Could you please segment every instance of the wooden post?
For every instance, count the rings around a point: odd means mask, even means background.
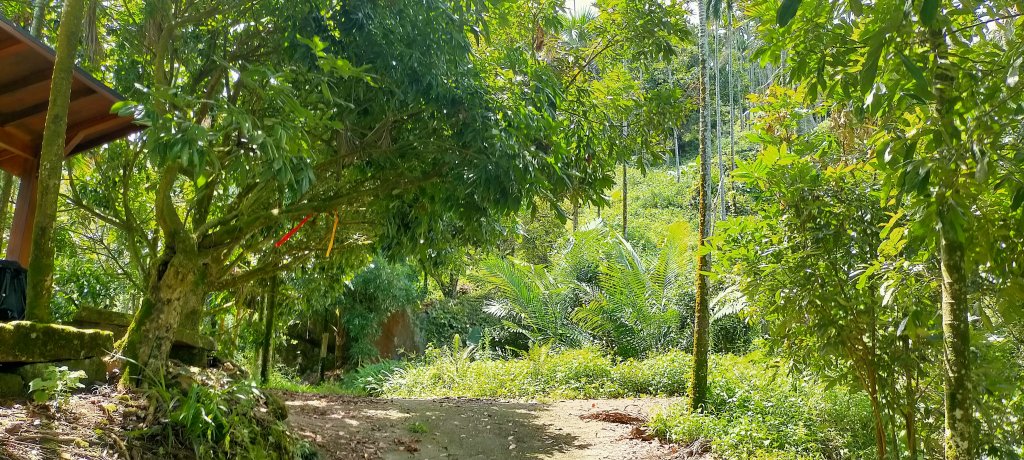
[[[31,249],[33,228],[35,217],[37,193],[38,173],[36,166],[33,162],[26,173],[21,178],[11,229],[6,255],[6,259],[18,261],[23,267],[27,268]]]

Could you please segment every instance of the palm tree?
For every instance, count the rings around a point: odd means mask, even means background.
[[[493,297],[485,306],[488,312],[502,319],[506,331],[525,337],[530,345],[555,345],[569,347],[596,344],[606,347],[620,357],[640,357],[672,347],[680,342],[680,312],[674,302],[679,288],[682,246],[688,237],[688,232],[673,231],[657,254],[644,260],[622,236],[614,235],[598,220],[574,234],[550,267],[527,264],[509,259],[491,259],[484,262],[474,281],[489,288]]]
[[[593,301],[577,310],[574,318],[601,343],[615,351],[616,355],[626,358],[641,358],[653,352],[660,352],[679,344],[679,324],[680,312],[673,303],[680,279],[681,260],[678,241],[668,239],[657,255],[645,261],[624,238],[615,237],[612,254],[601,265],[597,293]]]
[[[483,261],[480,272],[473,277],[474,281],[492,289],[492,298],[485,305],[485,311],[503,320],[504,330],[525,337],[529,346],[555,344],[568,347],[576,347],[591,343],[587,334],[574,324],[571,317],[577,303],[577,290],[581,286],[555,278],[545,267],[504,258],[494,258]]]

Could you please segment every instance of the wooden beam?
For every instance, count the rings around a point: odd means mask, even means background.
[[[90,137],[77,145],[74,151],[72,151],[72,155],[78,153],[118,140],[141,130],[143,126],[132,124],[128,124],[123,127],[118,128],[114,130],[95,137]]]
[[[45,69],[40,71],[18,79],[11,82],[0,87],[0,98],[4,98],[15,95],[32,87],[44,85],[48,88],[53,75],[48,70],[50,69]]]
[[[0,127],[0,148],[2,148],[19,155],[33,160],[36,158],[35,151],[36,149],[32,147],[30,143],[22,139],[18,136],[12,133],[9,129]]]
[[[29,47],[27,43],[20,41],[15,42],[17,43],[9,43],[4,45],[0,45],[0,59],[16,55],[20,53],[29,49]]]
[[[47,94],[47,100],[0,116],[0,126],[7,126],[38,115],[45,114],[48,109],[49,102]],[[87,89],[83,91],[81,90],[71,96],[71,103],[89,97],[98,95]]]
[[[121,117],[115,114],[109,114],[102,117],[70,127],[67,131],[67,138],[65,146],[65,156],[70,155],[73,150],[83,141],[88,137],[108,129],[124,124],[125,120]]]

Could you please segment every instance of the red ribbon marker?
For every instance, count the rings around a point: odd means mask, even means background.
[[[313,215],[314,214],[310,214],[305,217],[300,223],[293,228],[278,241],[275,243],[275,247],[279,247],[290,239],[302,228]]]

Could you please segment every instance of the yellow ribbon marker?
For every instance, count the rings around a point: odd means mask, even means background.
[[[334,243],[335,237],[336,232],[339,220],[337,212],[334,212],[334,222],[330,239],[329,245],[325,257],[329,257],[332,251]]]

